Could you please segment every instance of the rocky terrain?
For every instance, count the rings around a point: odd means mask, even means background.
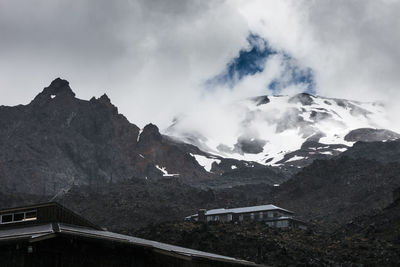
[[[260,223],[227,224],[219,223],[207,224],[188,222],[165,223],[157,225],[151,225],[133,233],[137,236],[203,250],[217,252],[224,255],[234,256],[270,266],[397,266],[400,261],[400,201],[398,200],[382,211],[370,216],[361,216],[330,234],[324,233],[316,233],[311,230],[281,229],[272,228]]]
[[[358,158],[352,158],[345,156],[336,159],[316,161],[296,174],[293,178],[277,187],[264,184],[252,184],[233,186],[229,188],[194,188],[171,178],[153,181],[134,179],[120,183],[113,183],[103,187],[75,187],[63,196],[57,199],[73,209],[85,214],[100,225],[119,230],[136,229],[152,222],[158,222],[172,220],[180,220],[202,208],[238,207],[271,203],[295,211],[298,217],[315,225],[316,230],[323,231],[331,231],[337,227],[351,221],[354,217],[379,211],[392,202],[392,191],[400,185],[400,162],[385,163],[370,159]],[[123,213],[126,217],[122,218],[118,215]],[[370,143],[371,147],[376,143]],[[386,146],[386,142],[381,145]]]
[[[355,218],[350,222],[341,226],[331,233],[315,233],[312,228],[307,230],[285,229],[278,229],[269,227],[261,223],[248,223],[236,224],[215,222],[207,225],[202,223],[186,222],[165,223],[148,226],[133,233],[137,236],[208,251],[216,251],[220,254],[234,256],[270,266],[397,266],[400,261],[400,190],[399,187],[395,200],[389,205],[371,215],[364,215]]]
[[[51,196],[62,195],[74,186],[86,185],[96,187],[109,183],[128,180],[134,177],[145,179],[161,179],[165,177],[173,177],[190,184],[200,183],[206,180],[229,176],[227,172],[235,172],[230,166],[247,167],[244,163],[234,160],[227,170],[222,164],[215,173],[206,170],[205,165],[223,161],[225,159],[214,157],[192,146],[162,135],[155,125],[150,124],[142,129],[131,123],[113,106],[106,95],[86,101],[77,98],[66,80],[56,79],[27,105],[11,107],[0,106],[0,191],[10,193],[24,193]],[[262,176],[264,182],[272,184],[284,181],[287,177],[278,169],[260,165],[258,169],[266,170]],[[249,177],[255,177],[249,172]],[[212,158],[210,163],[207,157]]]
[[[392,266],[398,261],[399,235],[399,201],[393,202],[392,192],[400,187],[400,143],[398,134],[389,130],[361,127],[349,131],[345,126],[338,139],[348,143],[327,143],[327,136],[315,134],[303,138],[300,147],[280,154],[267,164],[256,159],[222,157],[220,153],[213,154],[176,138],[162,134],[155,125],[150,124],[141,129],[127,120],[117,109],[106,95],[86,101],[77,98],[66,80],[56,79],[29,104],[12,107],[0,106],[0,208],[47,201],[57,201],[101,226],[117,232],[126,233],[279,266],[302,265],[353,266],[366,265]],[[294,211],[298,217],[309,223],[310,231],[279,230],[256,224],[236,225],[203,225],[182,222],[183,218],[197,212],[199,208],[230,208],[266,204],[271,203]],[[322,105],[341,107],[341,117],[348,113],[363,118],[358,125],[366,125],[373,117],[368,109],[377,107],[356,102],[322,98],[301,94],[284,101],[299,108],[289,116],[294,124],[281,122],[282,133],[295,127],[300,118],[302,131],[322,124],[324,116],[318,113],[332,113],[318,109]],[[236,151],[241,150],[245,154],[258,155],[263,138],[242,138],[235,146]],[[261,114],[265,106],[282,99],[264,96],[247,100],[255,106],[254,114]]]

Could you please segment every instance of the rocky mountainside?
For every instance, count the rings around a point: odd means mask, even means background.
[[[214,111],[223,115],[211,114],[214,118],[210,118],[210,110],[202,113],[198,111],[180,116],[174,122],[165,132],[197,146],[203,150],[215,155],[249,161],[254,161],[264,165],[283,166],[287,168],[294,167],[300,168],[308,165],[316,159],[327,159],[338,155],[357,141],[381,141],[398,139],[400,135],[390,130],[391,125],[387,119],[384,106],[378,103],[366,103],[341,99],[326,98],[304,93],[292,96],[262,96],[231,103]],[[190,120],[202,118],[202,128],[192,124]]]
[[[222,180],[237,169],[250,168],[255,164],[231,160],[229,167],[222,158],[212,156],[193,146],[168,137],[161,134],[155,125],[150,124],[141,129],[127,120],[117,109],[106,95],[86,101],[77,98],[66,80],[56,79],[28,104],[12,107],[0,106],[0,191],[10,193],[25,193],[54,196],[65,193],[73,186],[87,185],[91,187],[98,187],[108,183],[124,181],[135,177],[143,179],[161,179],[167,177],[173,177],[189,184],[198,184],[208,180]],[[257,169],[264,170],[262,177],[266,183],[281,183],[285,178],[277,169],[261,166]],[[218,171],[210,172],[213,162],[221,163]],[[248,172],[248,176],[258,175]]]
[[[156,225],[152,225],[134,232],[136,236],[202,250],[217,252],[224,255],[234,256],[271,266],[398,266],[400,259],[400,202],[396,201],[382,211],[377,212],[373,215],[357,217],[354,221],[342,226],[333,233],[316,233],[310,230],[306,231],[291,229],[276,229],[257,223],[230,224],[216,223],[206,225],[199,223],[186,222],[164,223]]]
[[[280,161],[286,162],[294,157],[307,157],[308,161],[294,166],[295,172],[283,164],[279,167],[212,154],[172,137],[161,134],[155,125],[149,124],[141,130],[121,115],[106,96],[87,101],[76,98],[67,81],[58,78],[29,104],[12,107],[0,107],[0,206],[5,207],[52,200],[58,201],[99,225],[118,232],[140,235],[144,237],[272,264],[285,266],[293,264],[337,266],[368,265],[391,266],[398,261],[398,201],[391,204],[393,190],[400,187],[400,141],[394,132],[369,128],[357,128],[342,135],[344,139],[355,142],[353,146],[338,144],[324,144],[321,140],[307,138],[299,149],[285,154]],[[257,205],[269,203],[293,210],[297,216],[309,223],[311,231],[280,230],[268,228],[264,225],[213,225],[207,226],[183,223],[183,217],[197,212],[199,208],[225,208]]]
[[[399,261],[399,201],[392,202],[392,191],[400,187],[400,142],[398,133],[376,128],[372,119],[381,107],[375,105],[303,95],[292,98],[284,97],[263,97],[249,100],[255,107],[250,118],[263,117],[264,108],[275,101],[298,107],[289,114],[289,122],[281,124],[278,115],[271,141],[264,144],[263,152],[274,140],[276,147],[290,141],[292,137],[289,133],[297,134],[303,130],[300,146],[272,158],[268,164],[256,157],[263,155],[259,145],[265,143],[261,137],[242,138],[232,151],[221,153],[213,149],[204,151],[194,145],[160,133],[155,125],[150,124],[141,129],[122,116],[106,95],[86,101],[76,98],[67,81],[57,78],[28,104],[11,107],[0,106],[0,208],[36,202],[58,201],[99,225],[121,233],[135,234],[148,238],[280,266],[300,264],[307,266],[355,266],[366,265],[393,266]],[[260,225],[212,225],[190,224],[182,222],[184,217],[197,212],[199,208],[226,208],[268,204],[268,202],[294,211],[297,216],[309,223],[311,231],[279,230]],[[356,128],[345,127],[332,137],[327,130],[340,117],[349,119],[347,112],[364,123],[353,122]],[[249,120],[248,128],[256,127],[256,120]],[[322,105],[332,106],[331,110],[321,110]],[[329,113],[334,110],[338,114],[322,115],[318,113]],[[320,128],[328,122],[323,135]],[[276,125],[282,125],[281,131],[276,132]],[[312,132],[318,130],[319,134],[305,135]]]
[[[82,212],[101,225],[118,229],[137,228],[153,221],[178,220],[202,208],[235,207],[271,203],[293,210],[304,219],[331,225],[342,224],[353,217],[384,207],[390,200],[390,191],[399,184],[400,141],[359,142],[334,158],[315,161],[303,169],[298,169],[296,175],[287,182],[290,172],[282,172],[282,168],[267,166],[259,163],[221,157],[204,152],[196,147],[160,133],[155,125],[149,124],[141,130],[121,115],[106,96],[87,101],[76,98],[67,81],[56,79],[28,105],[12,107],[0,107],[0,192],[8,196],[11,204],[19,201],[10,196],[18,192],[20,202],[40,199],[61,201],[73,209]],[[301,149],[310,153],[327,149],[339,151],[341,145],[320,146],[321,142],[308,140],[304,143]],[[360,130],[373,140],[376,135],[395,138],[397,134],[387,131]],[[352,141],[362,134],[357,130],[349,134]],[[127,219],[121,219],[118,214],[125,214]],[[260,105],[268,105],[264,97]],[[108,203],[119,203],[116,207]]]
[[[359,142],[337,157],[327,160],[317,160],[297,173],[293,178],[277,187],[270,194],[274,196],[272,201],[295,211],[304,218],[317,222],[321,225],[340,225],[349,221],[354,217],[380,210],[393,201],[392,191],[400,186],[400,140],[383,142]]]
[[[227,208],[267,204],[271,203],[294,211],[299,218],[309,222],[318,231],[331,231],[335,228],[351,221],[354,217],[373,213],[380,210],[392,202],[392,191],[400,186],[400,161],[386,162],[363,158],[364,153],[357,155],[352,158],[345,156],[339,158],[327,160],[318,160],[303,169],[288,181],[283,183],[279,186],[272,186],[265,184],[232,185],[231,187],[194,188],[175,179],[169,178],[151,181],[140,179],[133,179],[124,182],[109,184],[102,187],[76,186],[66,194],[56,199],[72,209],[84,214],[98,224],[119,231],[131,231],[151,223],[175,220],[181,220],[188,215],[196,213],[199,208],[213,209],[222,207]],[[365,143],[365,147],[381,145],[382,155],[391,155],[391,151],[384,152],[388,142]],[[352,152],[356,147],[348,149],[348,153]],[[396,144],[400,141],[392,141]]]
[[[209,154],[192,145],[162,134],[155,125],[150,124],[142,129],[131,123],[121,114],[106,95],[86,101],[77,98],[66,80],[56,79],[27,105],[11,107],[0,106],[0,192],[8,194],[16,192],[49,197],[57,199],[72,188],[104,188],[111,184],[122,184],[130,179],[155,180],[170,178],[176,179],[180,183],[205,188],[212,187],[219,191],[237,186],[251,190],[245,185],[254,184],[253,189],[261,183],[280,184],[289,178],[290,172],[283,172],[283,168],[267,166],[253,161],[246,161]],[[332,160],[317,161],[297,174],[294,178],[278,187],[268,187],[268,198],[263,195],[262,200],[278,201],[289,208],[298,210],[307,217],[306,207],[328,197],[346,196],[347,191],[349,198],[364,198],[356,192],[385,199],[378,194],[384,194],[398,183],[396,179],[397,163],[400,157],[400,141],[389,141],[398,137],[396,133],[386,130],[375,130],[367,128],[358,128],[345,134],[346,130],[339,132],[343,138],[352,141],[363,139],[370,142],[358,142],[352,147],[336,144],[325,145],[320,143],[329,136],[308,137],[300,149],[283,155],[281,161],[289,161],[295,157],[309,157],[307,165],[316,160],[310,155],[324,155]],[[305,108],[311,109],[309,116],[314,118],[325,117],[319,114],[312,117],[313,111],[327,113],[329,109],[323,110],[318,106],[327,105],[344,119],[346,113],[360,116],[371,123],[372,111],[365,110],[375,108],[378,114],[381,106],[334,99],[330,100],[303,94],[292,98],[282,97],[264,97],[247,100],[246,104],[253,103],[253,118],[260,116],[271,107],[278,107],[273,101],[282,104],[287,103],[297,110],[295,118],[304,117],[306,113],[298,113]],[[316,129],[316,125],[323,125],[327,121],[315,119],[313,123],[303,119],[300,129]],[[286,123],[278,135],[298,126],[296,123],[290,126]],[[331,114],[329,121],[339,119]],[[252,144],[241,148],[252,150]],[[254,120],[249,120],[249,127],[254,124]],[[329,151],[337,151],[329,156]],[[294,114],[288,117],[292,121]],[[358,126],[363,123],[354,123]]]
[[[273,202],[284,206],[289,209],[295,210],[302,218],[316,223],[321,226],[328,226],[330,227],[340,225],[349,221],[356,216],[369,213],[381,209],[387,205],[392,201],[392,192],[395,188],[400,186],[400,163],[396,162],[386,164],[374,161],[362,159],[353,159],[344,157],[335,160],[317,161],[305,168],[293,178],[279,187],[274,194]]]
[[[203,207],[209,209],[217,207],[234,206],[232,207],[254,205],[266,201],[267,195],[263,197],[263,193],[267,192],[269,186],[265,184],[259,185],[257,190],[238,187],[219,189],[204,189],[193,187],[183,183],[176,179],[167,178],[152,181],[140,179],[132,179],[128,181],[120,182],[97,188],[86,186],[73,187],[68,193],[55,199],[57,201],[77,212],[83,215],[95,223],[114,231],[127,233],[148,225],[168,221],[181,221],[184,217],[197,212],[198,207]]]
[[[400,187],[394,190],[394,201],[384,208],[370,215],[364,215],[354,218],[350,222],[339,227],[331,233],[316,233],[311,230],[281,229],[271,228],[261,223],[244,223],[240,224],[222,223],[214,223],[206,224],[190,222],[173,222],[150,225],[133,233],[137,236],[206,251],[216,251],[222,255],[236,256],[259,263],[263,263],[269,266],[397,266],[400,261]]]

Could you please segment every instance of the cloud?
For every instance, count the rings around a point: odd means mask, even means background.
[[[342,0],[338,1],[297,1],[239,1],[240,10],[249,23],[250,29],[266,39],[274,46],[289,52],[295,58],[312,69],[315,76],[317,93],[325,96],[351,98],[362,100],[373,101],[378,99],[387,100],[399,95],[400,76],[395,73],[400,67],[400,50],[396,47],[400,40],[400,18],[397,14],[400,10],[400,2],[396,1],[355,0],[347,1]]]
[[[128,118],[141,126],[152,121],[162,128],[167,127],[174,116],[197,108],[206,117],[214,112],[222,98],[227,103],[239,98],[274,92],[289,93],[312,90],[323,96],[347,98],[370,101],[381,100],[390,104],[399,97],[400,41],[400,2],[386,0],[328,0],[324,1],[266,0],[190,0],[124,0],[120,1],[92,0],[70,1],[56,0],[14,1],[0,0],[0,74],[1,104],[13,105],[27,102],[53,79],[59,76],[69,80],[78,97],[88,99],[94,95],[98,96],[105,92]],[[242,69],[235,60],[240,59],[241,53],[248,56],[261,56]],[[212,91],[206,83],[216,77],[228,78],[230,84],[220,84]],[[226,76],[231,65],[235,76]],[[249,41],[250,32],[260,38]]]
[[[234,6],[219,0],[203,1],[198,0],[188,1],[179,0],[169,1],[152,0],[98,1],[91,0],[73,1],[6,1],[0,0],[0,30],[2,38],[0,45],[0,70],[2,76],[0,80],[0,92],[4,97],[1,103],[12,105],[27,102],[53,79],[60,76],[69,80],[78,97],[88,99],[93,95],[100,95],[105,92],[128,118],[141,126],[151,121],[165,127],[170,121],[175,113],[182,111],[196,101],[201,92],[201,84],[224,68],[226,63],[245,45],[248,29],[245,21],[238,13]]]

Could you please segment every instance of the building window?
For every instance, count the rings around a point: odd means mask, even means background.
[[[228,214],[227,217],[227,221],[232,221],[233,218],[232,214]]]
[[[259,212],[259,218],[260,220],[263,219],[263,212]]]
[[[243,221],[243,214],[242,214],[240,215],[239,216],[239,221]]]
[[[17,222],[18,221],[23,221],[25,217],[25,213],[15,213],[14,216],[13,221]]]
[[[284,220],[280,221],[277,221],[277,222],[276,226],[279,227],[288,227],[288,221]]]
[[[7,215],[2,215],[1,218],[1,223],[9,223],[13,221],[13,214],[5,214]]]
[[[25,212],[25,221],[27,221],[36,220],[37,218],[37,211],[35,210],[36,211],[31,211]]]
[[[253,220],[254,220],[254,213],[251,213],[250,215],[250,219]]]
[[[37,218],[37,211],[35,210],[32,211],[20,212],[9,214],[7,214],[1,215],[1,218],[0,223],[3,224],[18,222],[30,221],[38,219]]]
[[[219,216],[217,216],[219,215],[215,216],[215,221],[219,221]]]

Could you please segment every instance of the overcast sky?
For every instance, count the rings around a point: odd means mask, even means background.
[[[329,97],[347,98],[365,101],[384,101],[393,107],[400,98],[400,1],[388,0],[321,0],[317,1],[283,0],[124,0],[117,1],[100,0],[0,0],[0,81],[1,105],[26,104],[56,77],[66,78],[79,98],[87,99],[107,93],[113,102],[130,121],[141,126],[151,121],[163,128],[169,125],[173,117],[192,109],[205,109],[212,103],[227,102],[246,97],[264,94],[289,94],[306,91]]]

